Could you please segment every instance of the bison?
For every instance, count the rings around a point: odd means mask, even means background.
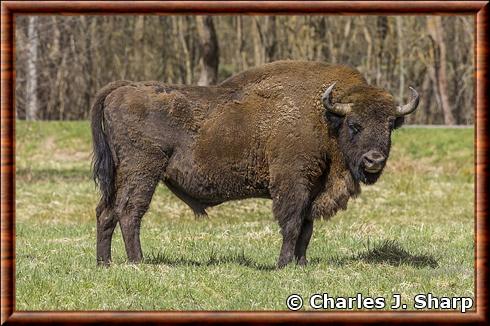
[[[280,269],[295,259],[297,264],[307,264],[306,251],[311,237],[315,218],[328,218],[347,206],[347,200],[360,194],[360,183],[374,184],[381,175],[390,151],[392,131],[403,124],[404,116],[415,111],[420,97],[413,88],[411,101],[404,105],[397,105],[392,95],[385,90],[368,84],[359,71],[347,66],[305,61],[278,61],[240,73],[215,86],[204,87],[181,85],[170,85],[155,81],[145,82],[117,81],[109,84],[99,91],[91,110],[91,125],[93,140],[93,176],[101,191],[101,200],[97,207],[97,263],[107,265],[111,262],[111,239],[115,226],[119,221],[129,262],[140,262],[143,256],[140,243],[140,222],[149,206],[157,184],[161,181],[198,216],[206,215],[206,208],[228,201],[256,197],[272,199],[272,211],[280,226],[283,241],[277,265]]]

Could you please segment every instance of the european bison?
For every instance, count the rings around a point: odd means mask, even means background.
[[[164,84],[156,81],[146,82],[119,81],[108,84],[97,95],[91,113],[94,157],[93,162],[93,176],[103,195],[97,208],[97,263],[109,264],[111,260],[111,240],[114,228],[119,220],[129,262],[141,262],[142,256],[139,234],[141,218],[147,210],[158,182],[162,181],[174,194],[188,205],[197,216],[206,215],[206,208],[228,201],[254,197],[273,199],[273,214],[280,224],[283,240],[277,267],[283,267],[295,259],[300,266],[306,264],[306,250],[312,234],[313,220],[318,217],[328,218],[346,207],[348,199],[360,193],[360,183],[373,184],[381,174],[389,154],[391,132],[402,125],[405,116],[417,108],[419,97],[415,89],[408,104],[397,106],[392,96],[385,90],[369,85],[357,70],[346,66],[304,61],[279,61],[240,73],[215,86],[205,87]]]

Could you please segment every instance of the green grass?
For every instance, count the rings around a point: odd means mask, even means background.
[[[88,122],[39,122],[29,123],[18,121],[16,128],[16,310],[267,310],[286,309],[285,302],[288,295],[296,293],[306,297],[312,294],[326,292],[331,296],[354,296],[359,292],[365,295],[391,297],[393,292],[400,293],[410,308],[415,294],[431,292],[435,295],[474,297],[474,200],[473,129],[402,129],[394,133],[392,153],[385,173],[376,185],[364,187],[360,197],[350,201],[347,210],[339,213],[329,221],[316,221],[313,237],[308,252],[310,263],[306,268],[291,265],[281,270],[274,269],[281,243],[278,225],[271,217],[271,201],[259,199],[230,202],[209,210],[209,219],[196,220],[189,209],[162,186],[158,187],[149,211],[144,217],[141,236],[146,263],[138,265],[127,264],[120,232],[116,229],[113,246],[113,266],[109,268],[95,268],[95,208],[98,196],[90,177],[90,131]]]

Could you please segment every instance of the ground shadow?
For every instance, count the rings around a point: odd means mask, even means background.
[[[328,259],[329,263],[334,265],[341,266],[354,261],[361,261],[372,264],[388,264],[393,266],[408,265],[418,268],[428,267],[435,268],[438,266],[438,262],[432,255],[422,254],[417,255],[402,247],[397,241],[391,240],[386,240],[377,244],[376,244],[370,248],[369,246],[364,250],[351,256],[340,257],[338,256],[332,257]]]
[[[398,242],[391,240],[386,240],[372,246],[367,245],[366,249],[358,253],[348,256],[337,256],[326,258],[322,258],[314,257],[309,260],[309,265],[317,265],[326,261],[327,265],[339,266],[343,266],[351,262],[360,261],[372,264],[388,264],[393,266],[408,265],[418,268],[428,267],[435,268],[438,266],[437,260],[431,255],[422,254],[416,255],[403,248]],[[276,264],[265,264],[257,262],[245,256],[244,252],[238,253],[231,253],[224,255],[219,255],[212,250],[209,259],[202,261],[184,257],[176,257],[163,252],[151,253],[144,259],[144,263],[157,265],[162,264],[172,266],[194,266],[198,267],[207,266],[213,266],[225,264],[236,264],[255,269],[265,271],[277,270]]]
[[[238,253],[233,253],[226,255],[219,255],[212,251],[208,260],[200,261],[183,257],[172,257],[164,252],[159,252],[156,254],[151,254],[146,258],[144,259],[144,263],[157,265],[159,264],[163,264],[171,266],[194,266],[198,267],[205,266],[213,266],[231,263],[240,265],[264,271],[268,271],[277,269],[277,265],[271,265],[259,263],[254,261],[250,258],[245,256],[244,252]]]

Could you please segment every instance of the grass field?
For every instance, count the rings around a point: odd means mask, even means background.
[[[281,243],[278,225],[271,217],[271,201],[258,199],[227,203],[209,210],[209,219],[195,220],[191,211],[162,186],[158,187],[149,211],[144,217],[141,237],[146,262],[139,265],[127,264],[120,231],[116,229],[113,246],[113,266],[109,268],[95,268],[95,208],[98,196],[90,177],[90,158],[91,142],[88,122],[37,122],[29,123],[18,121],[16,128],[16,310],[267,310],[286,309],[285,301],[288,295],[296,292],[305,298],[314,293],[327,293],[331,296],[354,296],[358,293],[391,298],[392,293],[400,293],[411,310],[414,295],[429,292],[439,296],[474,296],[474,170],[473,129],[408,128],[395,131],[391,156],[384,174],[375,186],[363,186],[361,197],[350,201],[348,208],[329,221],[317,221],[308,253],[310,263],[306,268],[291,265],[281,270],[274,269]]]

